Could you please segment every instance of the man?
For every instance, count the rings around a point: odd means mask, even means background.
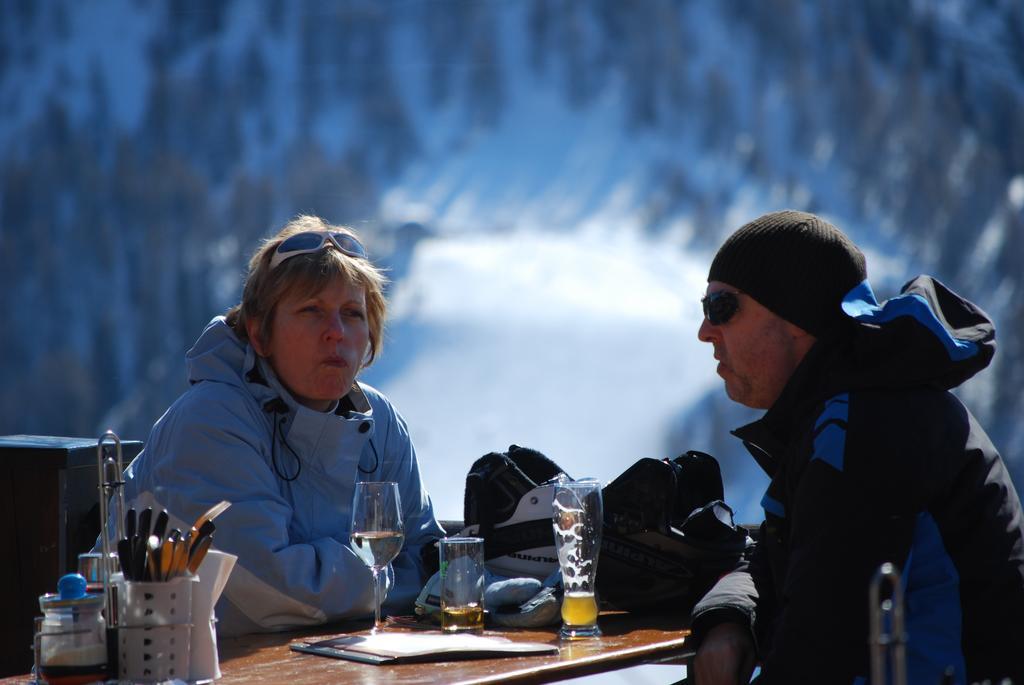
[[[869,584],[882,563],[892,561],[901,572],[906,618],[908,681],[935,685],[952,666],[957,684],[1007,677],[1024,684],[1024,526],[1019,498],[1001,459],[978,423],[949,391],[985,367],[994,355],[994,327],[983,312],[927,276],[908,282],[900,296],[879,305],[867,283],[865,257],[843,233],[817,216],[793,210],[767,214],[740,228],[722,245],[711,266],[699,339],[711,343],[729,398],[747,406],[768,410],[760,420],[734,431],[772,479],[762,501],[765,513],[757,547],[747,564],[722,578],[693,610],[692,623],[698,650],[692,669],[697,685],[748,682],[756,662],[761,664],[759,683],[859,683],[869,677]]]

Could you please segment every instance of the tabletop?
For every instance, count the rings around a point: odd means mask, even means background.
[[[484,636],[499,636],[516,641],[547,643],[560,646],[559,654],[374,665],[296,652],[289,649],[290,643],[364,632],[370,627],[366,621],[320,626],[300,631],[221,638],[218,643],[222,676],[217,685],[276,683],[299,685],[339,682],[376,685],[391,684],[401,685],[442,682],[463,685],[494,683],[542,683],[621,669],[640,664],[673,663],[683,664],[692,653],[685,644],[689,633],[685,619],[660,616],[636,616],[621,612],[602,612],[599,619],[603,637],[567,642],[559,641],[556,627],[541,629],[496,629],[483,631]],[[399,632],[424,630],[401,625],[389,625],[383,630]],[[0,684],[28,682],[28,675],[0,679]]]
[[[221,639],[219,644],[220,660],[223,677],[218,683],[288,683],[292,685],[332,682],[379,684],[445,683],[472,684],[495,683],[539,683],[613,670],[644,663],[681,663],[690,654],[684,642],[688,632],[685,620],[653,616],[633,616],[625,613],[605,612],[599,619],[603,637],[560,643],[556,628],[525,630],[504,629],[485,630],[483,634],[501,636],[513,640],[554,644],[560,647],[559,654],[400,664],[373,665],[290,651],[289,644],[294,641],[357,632],[360,626],[349,625],[287,633],[248,636]],[[387,626],[388,631],[417,630],[399,626]]]

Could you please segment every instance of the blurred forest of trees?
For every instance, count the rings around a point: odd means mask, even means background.
[[[468,130],[484,136],[498,126],[517,82],[539,79],[557,83],[566,103],[581,114],[613,86],[626,102],[628,131],[657,131],[666,142],[663,155],[650,163],[648,192],[637,209],[653,236],[681,215],[703,229],[695,244],[711,247],[731,228],[725,218],[741,188],[703,178],[687,164],[683,141],[693,139],[762,188],[782,188],[786,204],[875,226],[943,279],[997,314],[1000,347],[991,381],[971,402],[1002,449],[1024,455],[1024,268],[1024,4],[993,0],[958,5],[961,15],[948,17],[948,2],[810,0],[621,3],[538,0],[509,4],[466,0],[408,3],[368,1],[248,3],[180,0],[158,4],[124,3],[150,30],[143,52],[125,57],[144,61],[146,79],[138,83],[118,80],[93,56],[81,6],[62,2],[8,2],[0,10],[0,107],[9,114],[0,125],[0,300],[7,319],[0,329],[4,381],[0,394],[0,433],[95,435],[114,417],[128,437],[144,438],[151,423],[184,387],[181,357],[210,316],[235,302],[249,250],[276,225],[302,210],[359,226],[387,257],[389,228],[377,219],[380,195],[421,152],[421,112],[454,108]],[[117,115],[129,95],[145,101],[137,121],[126,123]],[[524,35],[525,64],[509,58],[508,35]],[[83,45],[78,53],[54,46]],[[244,32],[232,19],[248,18]]]

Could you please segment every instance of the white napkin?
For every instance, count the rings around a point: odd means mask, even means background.
[[[211,549],[201,563],[197,572],[199,582],[193,586],[191,611],[193,624],[190,640],[190,655],[189,680],[193,682],[220,678],[219,659],[217,648],[214,607],[224,588],[237,560],[237,556],[216,550]]]

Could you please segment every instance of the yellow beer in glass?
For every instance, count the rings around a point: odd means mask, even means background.
[[[601,545],[603,521],[602,493],[600,483],[591,479],[572,481],[563,476],[556,484],[553,499],[553,525],[564,593],[561,611],[563,622],[559,636],[566,640],[596,637],[602,635],[598,625],[598,604],[595,597],[597,565]]]
[[[570,626],[588,626],[596,624],[598,613],[598,608],[595,595],[591,592],[572,592],[564,594],[561,610],[563,623]]]
[[[446,632],[480,632],[484,626],[484,607],[478,604],[464,607],[447,607],[442,610],[442,629]]]
[[[484,591],[485,579],[484,556],[484,540],[478,537],[445,537],[440,542],[441,608],[442,629],[446,632],[480,632],[484,626]]]

